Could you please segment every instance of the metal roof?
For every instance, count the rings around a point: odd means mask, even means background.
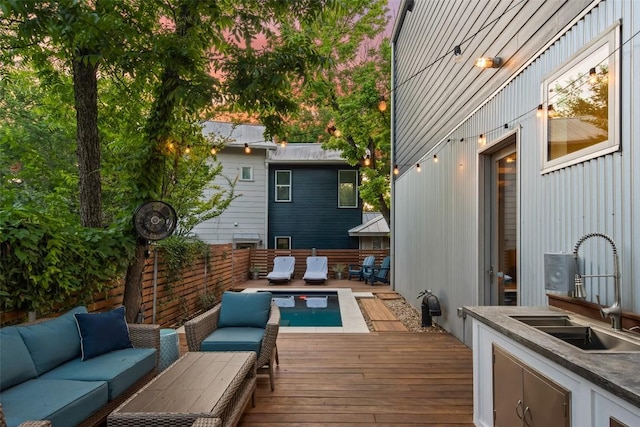
[[[363,215],[363,224],[360,225],[349,230],[349,236],[388,236],[390,232],[389,226],[380,212],[365,212]]]
[[[273,141],[265,140],[264,133],[265,127],[260,125],[246,124],[235,124],[227,122],[207,121],[202,123],[204,127],[202,131],[204,135],[212,134],[233,139],[227,146],[232,147],[243,147],[245,143],[254,148],[275,149],[277,145]]]
[[[346,164],[346,160],[341,157],[341,152],[334,150],[324,150],[321,143],[289,143],[284,148],[279,146],[275,150],[268,153],[267,160],[268,163],[323,163]]]

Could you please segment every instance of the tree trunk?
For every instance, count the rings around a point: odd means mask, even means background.
[[[77,142],[77,151],[79,175],[79,199],[81,224],[86,227],[101,227],[103,224],[101,200],[101,153],[98,129],[97,80],[97,65],[82,61],[82,55],[73,60],[73,78],[77,128],[76,134]]]
[[[383,196],[384,195],[379,195],[380,210],[388,225],[391,229],[390,209],[386,202]]]
[[[126,276],[123,300],[123,304],[125,309],[127,323],[133,323],[137,321],[138,314],[141,309],[142,297],[142,276],[144,269],[148,247],[146,243],[138,239],[135,251],[135,255],[128,268]]]

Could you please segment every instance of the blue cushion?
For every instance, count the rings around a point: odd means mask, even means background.
[[[84,361],[97,356],[116,350],[133,347],[130,339],[128,327],[125,318],[125,307],[119,307],[108,312],[79,314],[75,315],[78,330],[80,334],[81,350],[82,354],[80,358]]]
[[[92,415],[107,404],[108,391],[107,384],[102,382],[74,381],[62,380],[33,379],[4,391],[0,398],[8,426],[15,427],[27,420],[50,420],[53,427],[75,426]]]
[[[156,348],[128,348],[107,353],[83,362],[78,358],[72,361],[68,362],[41,376],[44,379],[61,379],[85,381],[106,381],[108,385],[108,394],[109,400],[113,400],[129,388],[142,377],[153,370],[156,365]]]
[[[265,330],[262,328],[256,328],[242,327],[238,328],[232,327],[229,327],[216,330],[202,341],[200,351],[253,351],[259,354]]]
[[[246,327],[265,328],[270,315],[270,311],[272,294],[268,292],[242,293],[236,292],[224,292],[221,302],[221,308],[218,323],[218,328],[231,327]]]
[[[31,325],[16,326],[21,335],[31,355],[38,375],[48,371],[59,365],[80,355],[80,340],[74,316],[75,313],[87,313],[86,307],[81,306],[73,309],[57,318],[40,323]]]
[[[36,377],[37,374],[35,366],[27,348],[21,336],[16,327],[7,327],[0,329],[0,391],[4,389]]]

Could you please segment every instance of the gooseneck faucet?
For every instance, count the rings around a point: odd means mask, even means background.
[[[622,312],[621,303],[620,280],[619,263],[616,245],[612,238],[604,234],[595,232],[587,234],[580,238],[574,246],[573,255],[576,262],[576,271],[579,271],[578,266],[578,250],[584,241],[592,237],[600,237],[609,242],[613,250],[614,270],[614,274],[598,275],[586,275],[582,276],[577,272],[575,279],[576,291],[578,288],[582,289],[582,277],[614,277],[614,303],[609,307],[602,307],[600,304],[600,296],[596,295],[597,302],[599,306],[601,315],[604,318],[611,317],[612,328],[618,330],[622,330]]]

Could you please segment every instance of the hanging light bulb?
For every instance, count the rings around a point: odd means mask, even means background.
[[[557,113],[554,108],[552,104],[550,104],[547,108],[547,116],[550,118],[556,117]]]
[[[365,157],[364,161],[364,165],[368,167],[368,165],[369,167],[371,162],[370,159],[370,155],[367,154]]]
[[[334,135],[336,131],[336,127],[333,125],[331,125],[327,127],[327,134],[328,132],[331,136],[335,136]]]
[[[457,63],[461,63],[464,59],[464,57],[462,55],[461,49],[460,45],[456,45],[454,48],[453,52],[454,56],[454,61]]]
[[[336,129],[334,133],[334,136],[338,138],[340,138],[342,134],[342,132],[338,129]]]
[[[395,164],[393,170],[393,174],[397,176],[399,173],[399,168],[397,164]]]
[[[217,151],[216,147],[214,146],[213,146],[210,151],[212,155],[216,155]]]
[[[387,107],[387,104],[385,99],[384,96],[381,96],[379,100],[378,107],[379,111],[382,112],[386,111]]]
[[[592,85],[593,84],[597,83],[598,79],[597,72],[595,67],[591,67],[589,71],[589,81]]]
[[[439,160],[437,154],[434,154],[433,159],[434,163],[438,163]]]
[[[251,153],[251,149],[248,144],[249,143],[245,143],[244,146],[244,151],[246,154],[250,154]]]
[[[482,145],[484,145],[486,143],[486,139],[484,135],[485,134],[480,134],[479,138],[478,139],[478,143]]]
[[[191,150],[191,149],[190,145],[186,145],[188,146],[185,149],[185,154],[190,154]]]
[[[421,172],[422,169],[419,162],[418,164],[417,162],[416,166],[416,170],[417,172]]]
[[[282,139],[280,145],[283,148],[285,148],[287,144],[287,140],[286,139]]]
[[[539,104],[537,108],[536,115],[538,118],[542,116],[543,110],[543,105],[541,104]]]
[[[167,143],[167,147],[169,150],[173,150],[175,146],[173,142],[169,142]]]

